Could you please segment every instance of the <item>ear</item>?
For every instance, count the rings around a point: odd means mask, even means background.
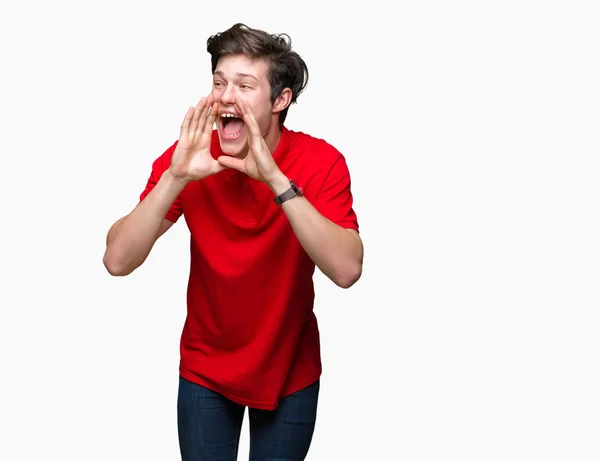
[[[272,113],[278,113],[282,111],[288,107],[292,99],[292,92],[290,88],[284,88],[280,95],[276,99],[273,104]]]

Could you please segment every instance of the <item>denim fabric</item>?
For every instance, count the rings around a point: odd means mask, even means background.
[[[233,402],[213,391],[180,377],[177,404],[179,441],[182,461],[237,461],[240,433],[246,407]],[[248,409],[250,433],[250,461],[303,461],[308,453],[315,427],[320,383],[317,381],[311,385],[280,400],[278,407],[274,410]]]

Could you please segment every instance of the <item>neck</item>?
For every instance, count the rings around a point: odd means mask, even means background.
[[[278,146],[281,139],[281,130],[278,123],[276,123],[271,125],[271,128],[268,132],[264,137],[266,143],[272,155]]]

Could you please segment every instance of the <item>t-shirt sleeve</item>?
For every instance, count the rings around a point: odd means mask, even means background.
[[[140,202],[144,200],[161,178],[163,173],[170,167],[171,159],[177,143],[176,141],[172,146],[167,149],[164,153],[153,162],[151,171],[145,188],[140,195]],[[164,217],[174,223],[180,218],[183,213],[183,210],[180,197],[177,197]]]
[[[313,205],[322,215],[334,223],[342,227],[359,231],[357,216],[353,208],[353,198],[351,190],[351,180],[349,171],[346,160],[343,156],[339,156],[335,161],[327,175]]]

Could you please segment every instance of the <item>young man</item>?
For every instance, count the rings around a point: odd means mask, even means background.
[[[350,288],[361,276],[363,252],[350,186],[350,176],[344,156],[325,141],[288,129],[284,124],[289,107],[305,87],[308,74],[306,65],[282,35],[273,35],[238,24],[208,39],[207,48],[212,60],[213,82],[212,92],[186,113],[178,140],[154,161],[150,177],[136,208],[110,228],[103,262],[111,275],[128,275],[145,261],[154,243],[183,215],[191,233],[191,262],[187,300],[187,315],[182,334],[178,402],[178,424],[181,453],[183,461],[235,460],[245,407],[249,409],[251,460],[303,460],[308,452],[315,425],[321,368],[319,334],[313,307],[314,298],[313,275],[316,266],[339,287]]]

